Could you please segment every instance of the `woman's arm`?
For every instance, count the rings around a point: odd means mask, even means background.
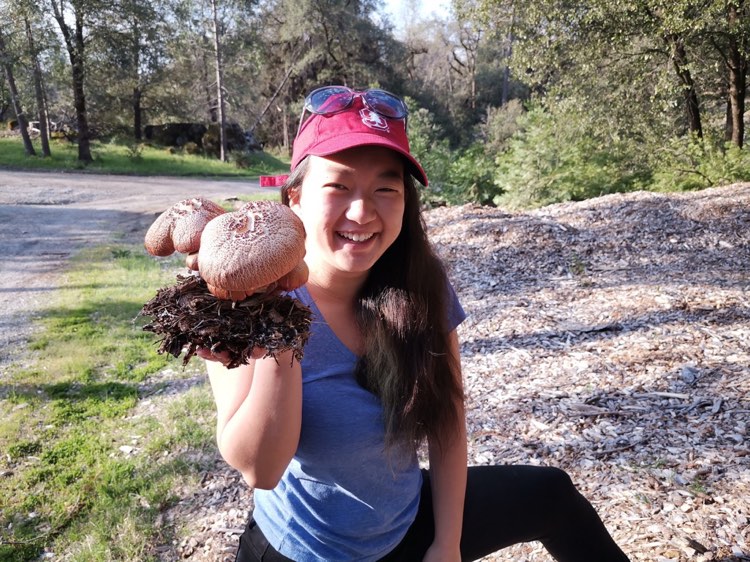
[[[253,488],[271,489],[277,484],[296,451],[300,434],[302,402],[302,379],[300,366],[290,351],[273,358],[257,359],[246,365],[230,370],[217,361],[207,361],[207,369],[217,408],[217,442],[223,458],[232,466],[240,471],[248,484]]]
[[[449,434],[443,437],[442,446],[429,442],[430,477],[433,499],[433,507],[435,527],[435,537],[433,543],[425,556],[424,561],[434,562],[443,561],[460,562],[460,541],[461,537],[467,474],[467,454],[466,431],[463,402],[457,404],[457,424]],[[458,338],[454,329],[450,336],[450,345],[456,367],[456,375],[462,388],[462,380],[460,367]]]

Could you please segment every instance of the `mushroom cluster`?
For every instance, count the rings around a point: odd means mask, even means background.
[[[199,274],[178,277],[177,285],[159,290],[156,296],[143,307],[141,313],[154,319],[143,328],[163,336],[160,352],[168,352],[176,356],[185,351],[185,364],[199,347],[229,354],[229,367],[236,367],[257,355],[257,348],[263,349],[266,356],[276,356],[279,352],[291,349],[299,360],[309,334],[310,310],[298,301],[283,294],[305,284],[309,272],[303,259],[305,252],[305,232],[301,221],[288,207],[272,201],[247,202],[234,212],[225,212],[223,208],[207,199],[197,197],[180,201],[161,214],[148,230],[145,239],[146,250],[154,256],[167,256],[176,251],[187,254],[187,266]]]
[[[209,222],[203,230],[198,258],[199,269],[211,293],[222,299],[241,300],[255,293],[266,291],[274,282],[285,290],[293,290],[307,281],[307,268],[303,261],[305,233],[302,223],[289,207],[268,201],[256,201],[244,204],[238,211],[225,214]]]
[[[154,222],[146,233],[144,245],[147,251],[154,256],[169,256],[176,251],[182,253],[189,254],[197,252],[200,246],[202,231],[211,220],[226,212],[221,206],[203,197],[197,197],[180,201],[162,213]]]

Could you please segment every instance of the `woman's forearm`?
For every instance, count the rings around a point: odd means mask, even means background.
[[[221,454],[228,463],[239,470],[250,486],[260,488],[274,488],[297,449],[301,423],[302,395],[301,371],[299,363],[294,361],[290,352],[279,356],[277,361],[272,358],[255,361],[252,370],[238,373],[213,366],[208,369],[217,404],[217,440]]]
[[[442,552],[451,554],[446,558],[440,557],[440,559],[460,559],[460,546],[467,476],[467,449],[464,403],[460,399],[456,405],[456,421],[454,425],[447,428],[440,443],[430,443],[429,449],[430,471],[435,529],[434,548]],[[456,376],[461,387],[462,385],[458,358],[459,346],[455,331],[451,336],[451,350],[456,360]]]
[[[434,542],[437,546],[451,551],[458,552],[461,537],[467,474],[467,452],[465,428],[456,432],[450,439],[446,439],[441,446],[430,446],[430,476],[433,499],[433,508],[435,528],[435,537]],[[463,428],[463,418],[461,418],[461,424]]]

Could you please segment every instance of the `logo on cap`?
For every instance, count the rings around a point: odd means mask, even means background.
[[[389,132],[388,124],[386,119],[377,113],[367,108],[364,108],[359,111],[363,124],[370,128]]]

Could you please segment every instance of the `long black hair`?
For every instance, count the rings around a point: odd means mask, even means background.
[[[448,280],[443,266],[429,241],[420,208],[419,194],[414,179],[407,174],[405,180],[405,207],[401,233],[371,269],[356,301],[357,320],[363,338],[364,350],[357,363],[355,374],[360,385],[377,396],[382,403],[387,448],[400,444],[416,447],[426,438],[440,446],[457,421],[459,404],[463,397],[458,375],[458,358],[451,352],[447,311],[450,305]],[[307,170],[307,158],[295,168],[281,190],[283,204],[289,205],[290,197],[300,189]]]

